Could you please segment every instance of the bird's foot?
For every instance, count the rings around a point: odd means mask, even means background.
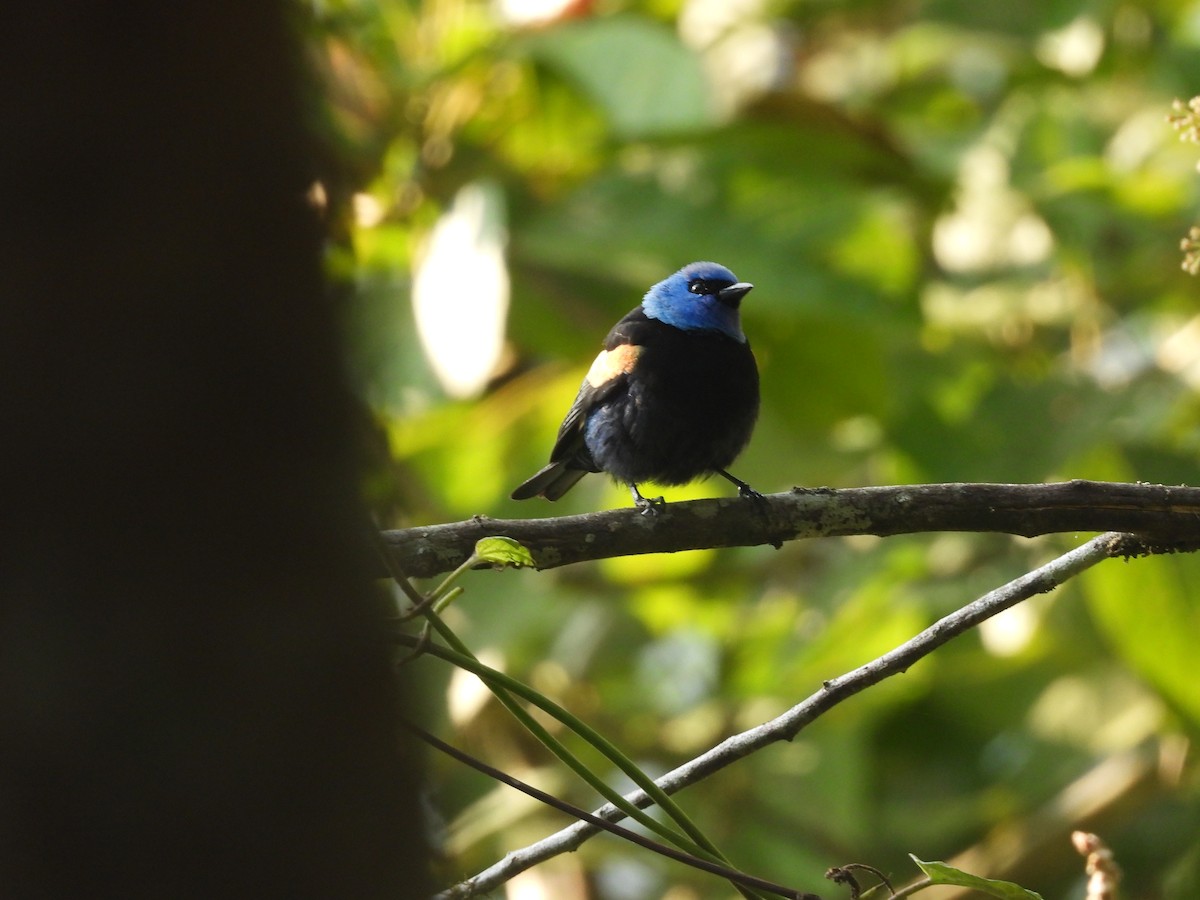
[[[634,501],[635,505],[644,516],[656,516],[660,508],[665,507],[665,500],[663,496],[652,498],[646,498],[640,492],[636,484],[631,483],[630,488]]]
[[[665,500],[662,496],[654,498],[644,498],[643,502],[638,505],[643,516],[657,517],[660,508],[665,507]]]
[[[725,478],[737,487],[739,498],[748,499],[758,502],[765,501],[764,495],[754,489],[747,483],[739,479],[723,469],[720,469],[716,472]]]
[[[738,487],[738,494],[740,498],[753,500],[757,502],[765,500],[765,496],[747,484],[743,484]]]

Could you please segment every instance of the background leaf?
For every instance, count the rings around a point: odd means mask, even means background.
[[[528,37],[521,48],[574,81],[604,110],[614,132],[624,138],[637,138],[697,129],[714,124],[715,116],[699,58],[682,45],[669,29],[645,18],[626,15],[584,20]]]
[[[1200,93],[1197,17],[1189,4],[940,0],[926,4],[573,0],[529,20],[513,1],[378,2],[311,5],[311,56],[326,87],[328,152],[320,173],[339,238],[330,250],[376,462],[369,488],[379,521],[399,527],[485,515],[545,517],[629,504],[627,490],[591,475],[557,503],[510,501],[510,490],[545,463],[557,429],[604,334],[658,280],[693,259],[715,259],[755,285],[742,314],[763,378],[760,423],[733,472],[764,492],[803,486],[1092,478],[1189,483],[1200,478],[1200,311],[1195,280],[1180,270],[1179,243],[1196,217],[1200,146],[1182,143],[1165,119],[1173,98]],[[697,821],[740,866],[819,893],[826,868],[851,859],[902,872],[908,856],[971,853],[985,872],[1059,898],[1082,894],[1082,862],[1068,841],[1078,815],[1107,840],[1126,872],[1131,900],[1194,900],[1200,879],[1200,786],[1193,747],[1200,710],[1189,643],[1198,632],[1195,559],[1110,561],[943,648],[902,677],[861,694],[787,744],[745,760],[681,798]],[[445,614],[472,650],[585,718],[650,771],[666,771],[737,730],[760,723],[953,609],[1087,538],[939,534],[713,551],[461,579],[466,592]],[[410,289],[431,232],[464,186],[484,182],[501,194],[510,300],[501,362],[475,396],[449,399],[415,338]],[[582,807],[595,802],[496,710],[473,681],[420,662],[431,728],[501,767],[542,779]],[[455,839],[443,880],[450,882],[559,827],[558,816],[517,805],[475,776],[434,760],[434,795]],[[551,897],[728,897],[727,886],[604,840],[530,878]],[[671,499],[730,494],[713,480],[663,492]],[[463,253],[463,291],[488,275]],[[1113,798],[1111,770],[1132,773]]]

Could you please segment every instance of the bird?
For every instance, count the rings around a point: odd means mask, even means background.
[[[729,269],[712,261],[691,262],[647,290],[641,302],[610,330],[559,429],[548,464],[516,488],[510,495],[515,501],[538,497],[555,502],[587,474],[603,472],[629,487],[636,507],[646,515],[655,515],[665,503],[664,497],[646,498],[638,486],[647,480],[674,487],[717,473],[736,486],[740,497],[762,500],[762,495],[727,470],[749,441],[759,412],[759,376],[756,361],[740,321],[740,303],[754,285],[740,281]]]

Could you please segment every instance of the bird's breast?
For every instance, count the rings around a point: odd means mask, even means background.
[[[747,442],[757,416],[759,401],[758,373],[750,347],[714,332],[686,332],[665,326],[645,334],[633,364],[627,372],[627,386],[591,415],[586,442],[600,466],[627,481],[653,480],[674,485],[729,465]]]

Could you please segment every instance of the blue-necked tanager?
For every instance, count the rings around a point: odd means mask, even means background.
[[[750,439],[759,409],[759,379],[755,359],[740,323],[739,305],[753,285],[739,281],[729,269],[712,262],[694,262],[650,288],[639,305],[617,323],[608,334],[560,428],[548,465],[516,488],[510,496],[517,500],[540,496],[552,501],[562,496],[587,473],[606,472],[630,487],[636,506],[653,515],[663,498],[644,498],[637,485],[645,480],[675,486],[716,473],[733,483],[742,497],[762,496],[726,470]]]

